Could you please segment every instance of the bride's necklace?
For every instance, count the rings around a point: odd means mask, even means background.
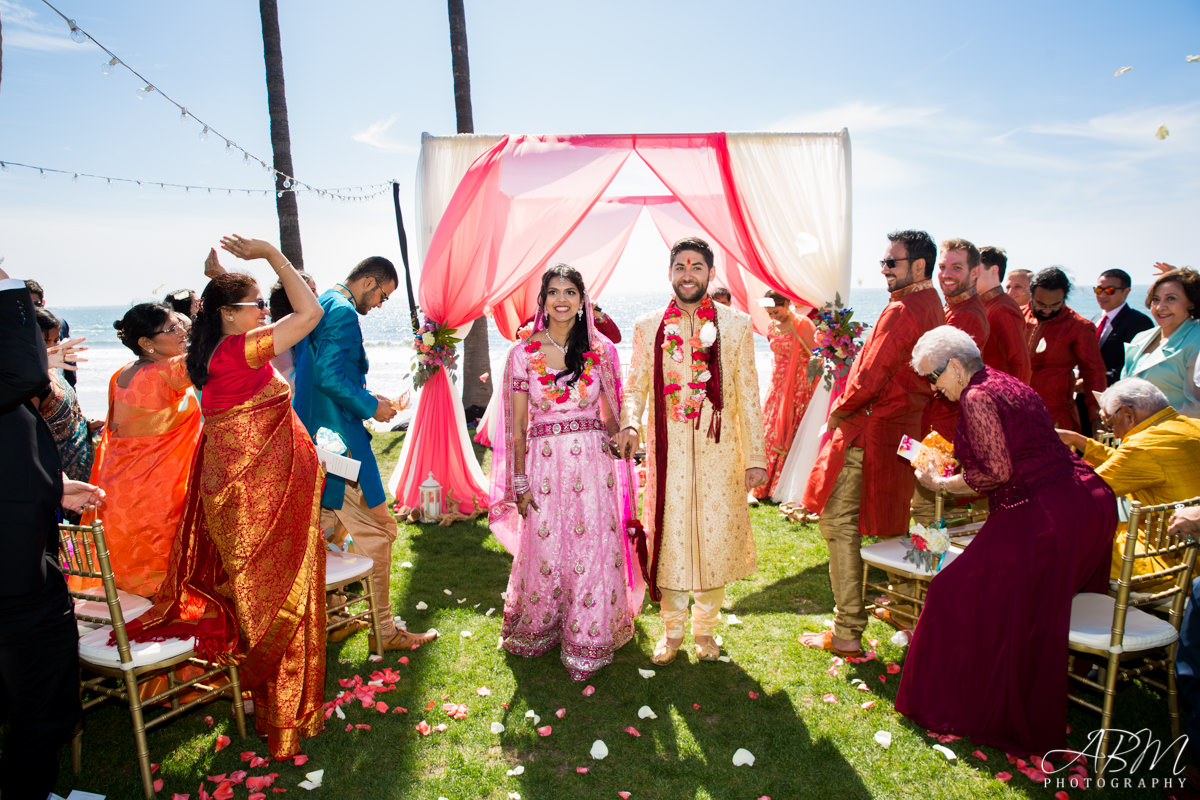
[[[566,348],[562,345],[561,345],[550,335],[548,330],[545,330],[546,337],[549,341],[552,344],[560,351],[565,359],[567,354]]]

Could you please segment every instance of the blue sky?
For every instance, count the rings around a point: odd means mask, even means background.
[[[854,285],[883,286],[876,267],[888,229],[922,226],[939,239],[957,236],[1008,248],[1012,266],[1064,265],[1082,283],[1109,266],[1123,266],[1145,283],[1156,260],[1200,267],[1200,66],[1200,2],[1179,0],[1140,4],[1109,2],[908,3],[712,2],[467,2],[475,128],[482,133],[538,133],[849,129],[854,152]],[[453,134],[455,126],[446,9],[442,1],[333,3],[287,0],[279,4],[293,151],[298,176],[320,187],[358,186],[396,179],[410,223],[420,133]],[[122,177],[220,187],[269,188],[269,176],[225,149],[157,95],[135,99],[141,82],[124,70],[101,74],[106,56],[92,43],[75,44],[58,15],[35,0],[0,0],[4,55],[0,94],[0,160]],[[11,168],[0,174],[0,252],[11,274],[39,277],[56,305],[126,303],[181,286],[200,287],[202,257],[224,232],[277,237],[273,197],[105,185]],[[271,160],[257,3],[229,0],[198,3],[56,0],[56,7],[179,102],[257,156]],[[306,266],[325,286],[369,253],[398,257],[390,196],[350,204],[300,195]],[[649,249],[631,252],[614,280],[615,289],[635,285],[635,264],[662,258],[651,240]],[[1162,142],[1153,135],[1161,124],[1171,132]]]

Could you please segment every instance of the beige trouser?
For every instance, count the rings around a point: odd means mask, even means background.
[[[661,593],[660,614],[664,622],[664,636],[668,639],[682,639],[684,635],[684,623],[688,615],[689,593],[694,599],[691,614],[691,629],[693,637],[702,636],[712,636],[716,626],[720,619],[720,610],[725,594],[725,586],[717,588],[690,592],[662,588]]]
[[[380,617],[380,629],[382,637],[386,639],[396,632],[390,604],[390,582],[391,548],[397,533],[396,525],[383,503],[373,508],[368,507],[357,483],[347,483],[342,507],[338,510],[321,506],[321,529],[329,529],[339,522],[346,528],[353,540],[354,551],[371,559],[374,565],[372,573],[373,592]]]
[[[822,512],[818,527],[830,552],[829,568],[831,587],[835,602],[834,636],[845,641],[859,641],[866,626],[868,618],[866,613],[862,589],[861,536],[858,529],[863,479],[863,448],[852,447],[847,449],[843,468],[836,479],[832,492]]]
[[[917,481],[915,487],[910,506],[912,521],[928,526],[936,520],[936,494]]]

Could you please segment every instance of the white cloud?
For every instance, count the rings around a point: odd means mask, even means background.
[[[768,130],[775,131],[815,132],[836,131],[846,127],[852,135],[902,129],[922,128],[930,123],[939,112],[936,108],[905,108],[859,102],[854,102],[827,109],[788,116],[768,126]]]
[[[80,46],[69,38],[69,30],[66,23],[59,20],[57,25],[39,21],[34,11],[20,4],[6,0],[0,0],[0,13],[4,21],[3,43],[6,48],[31,50],[49,52],[75,49]]]
[[[1165,147],[1153,136],[1159,125],[1165,125],[1172,131],[1169,140],[1177,148],[1184,147],[1192,149],[1200,145],[1200,103],[1194,102],[1186,104],[1116,111],[1078,122],[1037,123],[1020,127],[1004,136],[1009,137],[1023,133],[1046,136],[1080,138],[1141,151],[1162,151]]]
[[[418,148],[412,145],[387,139],[386,133],[399,118],[399,115],[393,115],[385,120],[377,121],[371,124],[363,131],[353,134],[352,139],[373,148],[387,152],[411,154],[417,154]]]

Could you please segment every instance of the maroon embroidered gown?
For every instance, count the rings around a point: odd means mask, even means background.
[[[960,397],[961,413],[954,446],[968,486],[989,497],[991,514],[975,540],[932,581],[906,657],[895,708],[928,730],[963,736],[1019,755],[1043,753],[1064,746],[1067,698],[1067,637],[1072,596],[1080,592],[1106,592],[1112,540],[1117,520],[1115,497],[1105,482],[1059,441],[1044,403],[1032,389],[1011,376],[985,367],[974,375]]]

